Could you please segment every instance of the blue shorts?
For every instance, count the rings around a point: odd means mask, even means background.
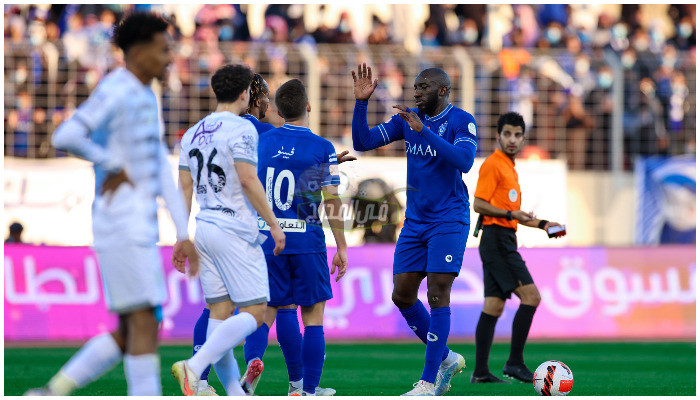
[[[424,223],[406,219],[398,239],[394,255],[393,274],[409,272],[438,273],[451,273],[458,274],[461,268],[469,231],[469,224],[458,222],[442,222]]]
[[[332,292],[326,251],[319,253],[282,255],[277,256],[271,255],[264,255],[267,261],[270,292],[270,300],[267,305],[277,307],[295,304],[302,306],[311,306],[319,302],[332,299]]]

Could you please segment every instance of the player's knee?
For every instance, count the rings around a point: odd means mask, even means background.
[[[501,316],[503,312],[505,304],[504,300],[492,298],[487,298],[484,304],[483,311],[486,314],[497,317]]]
[[[450,302],[450,295],[449,290],[432,290],[429,288],[427,295],[430,308],[448,307]]]
[[[398,292],[395,289],[392,293],[392,301],[398,308],[402,309],[411,307],[417,301],[417,297],[413,296],[409,296]]]
[[[541,300],[541,296],[539,292],[536,287],[533,287],[532,290],[527,291],[527,292],[521,301],[522,304],[528,305],[533,307],[537,307],[540,304]]]

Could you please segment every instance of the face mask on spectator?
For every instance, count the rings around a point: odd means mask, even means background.
[[[634,46],[637,51],[642,52],[646,51],[649,47],[649,43],[648,40],[644,39],[638,39],[634,42]]]
[[[598,74],[598,83],[600,87],[606,89],[611,87],[613,82],[613,78],[612,74],[605,72]]]
[[[664,56],[662,60],[663,65],[669,68],[673,68],[675,65],[676,61],[676,57],[668,56]]]
[[[584,58],[580,59],[578,59],[575,63],[575,71],[577,75],[584,75],[588,73],[590,68],[590,64],[588,60]]]
[[[230,25],[223,25],[222,27],[221,25],[219,37],[221,41],[229,41],[233,39],[234,30],[233,29]]]
[[[626,37],[628,33],[627,30],[626,26],[623,24],[616,24],[612,29],[613,36],[618,39]]]
[[[28,74],[28,72],[25,68],[21,68],[16,70],[14,75],[15,81],[16,83],[20,84],[25,82],[27,78]]]
[[[561,30],[555,27],[551,27],[547,29],[546,33],[546,37],[548,41],[552,44],[558,44],[561,39]]]
[[[629,69],[633,67],[636,61],[636,59],[634,55],[627,53],[622,55],[621,60],[622,64],[624,68]]]
[[[689,24],[687,23],[681,23],[678,28],[679,35],[684,38],[689,38],[693,31],[693,27]]]
[[[350,32],[350,28],[349,23],[345,20],[343,20],[340,24],[338,30],[343,33],[347,33]]]
[[[477,40],[478,36],[478,31],[475,29],[470,27],[465,29],[462,31],[463,39],[466,43],[472,44],[473,43]]]

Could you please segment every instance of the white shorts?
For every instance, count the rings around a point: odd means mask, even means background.
[[[223,230],[214,224],[198,220],[195,235],[195,246],[200,258],[200,279],[206,302],[212,304],[230,300],[239,307],[244,307],[270,301],[267,265],[260,244],[252,245],[238,236]]]
[[[130,312],[158,306],[166,302],[167,294],[163,269],[159,249],[155,246],[149,246],[127,245],[128,246],[103,247],[95,249],[100,267],[104,288],[106,303],[110,311],[120,314],[126,314]]]

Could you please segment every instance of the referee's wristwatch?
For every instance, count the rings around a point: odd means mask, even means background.
[[[513,219],[513,217],[511,211],[507,211],[506,214],[505,218],[509,221],[512,221]]]

